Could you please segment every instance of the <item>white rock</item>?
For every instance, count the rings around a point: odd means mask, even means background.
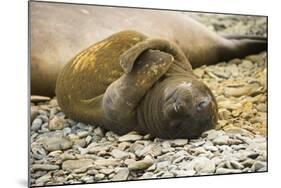
[[[127,134],[125,135],[124,135],[118,138],[120,139],[117,139],[121,142],[127,142],[125,141],[129,142],[132,142],[142,139],[143,136],[136,134]]]
[[[215,169],[215,163],[209,159],[205,157],[197,157],[199,158],[195,158],[192,162],[194,165],[195,172],[196,171],[200,173],[207,174],[209,174],[214,173]]]
[[[70,170],[79,169],[83,168],[83,169],[92,167],[94,162],[92,159],[80,159],[78,160],[70,160],[64,161],[62,165],[62,169],[66,170]]]
[[[129,173],[129,169],[127,168],[118,168],[116,169],[116,173],[113,177],[112,180],[114,181],[118,181],[127,180]]]
[[[60,167],[58,165],[44,164],[34,164],[33,163],[32,168],[34,171],[40,170],[47,171],[58,170]]]
[[[109,153],[115,158],[120,159],[124,159],[128,157],[129,156],[128,152],[125,152],[118,149],[114,149]]]

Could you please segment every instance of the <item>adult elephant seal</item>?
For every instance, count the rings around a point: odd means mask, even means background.
[[[122,31],[111,36],[93,45],[80,53],[69,62],[63,69],[59,75],[56,87],[56,92],[58,103],[62,110],[70,118],[90,124],[97,123],[106,129],[111,130],[119,134],[123,134],[132,131],[137,131],[144,134],[149,133],[154,136],[162,138],[194,138],[200,136],[203,131],[213,128],[217,121],[217,105],[213,95],[206,85],[198,80],[192,72],[191,66],[182,51],[174,44],[165,40],[159,39],[151,39],[142,34],[135,31]]]
[[[209,30],[202,25],[181,12],[124,8],[117,8],[97,6],[61,4],[57,3],[29,2],[30,6],[30,32],[31,44],[30,48],[31,56],[31,94],[54,96],[55,85],[58,74],[66,63],[76,54],[90,45],[103,39],[117,32],[130,29],[139,31],[153,38],[162,38],[174,42],[179,46],[191,63],[194,68],[204,64],[212,64],[233,58],[238,58],[250,54],[260,52],[266,48],[266,40],[240,38],[236,39],[226,39]]]

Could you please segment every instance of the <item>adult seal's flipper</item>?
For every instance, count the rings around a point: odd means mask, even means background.
[[[225,38],[229,39],[230,42],[233,43],[233,46],[231,50],[232,54],[228,57],[231,58],[240,58],[244,57],[248,55],[259,53],[263,51],[267,51],[267,47],[268,45],[267,41],[267,37],[251,36],[243,36],[233,35],[231,36],[225,36]]]
[[[180,65],[184,70],[192,70],[192,68],[189,63],[186,57],[179,47],[178,47],[174,44],[173,43],[166,40],[158,39],[148,39],[139,43],[131,48],[121,55],[120,60],[120,65],[123,69],[125,73],[130,73],[134,64],[134,63],[139,56],[145,51],[149,49],[155,49],[168,53],[172,55],[176,61],[181,62]]]
[[[136,116],[136,108],[140,101],[144,96],[148,90],[152,87],[159,78],[165,74],[174,60],[173,56],[167,53],[157,50],[151,50],[151,49],[144,52],[138,57],[133,59],[129,58],[127,60],[128,62],[123,61],[124,64],[130,64],[130,72],[125,73],[117,80],[110,85],[106,91],[103,98],[103,106],[105,117],[104,126],[109,128],[120,134],[125,133],[132,129],[132,125],[137,125]],[[130,62],[131,60],[134,62]]]

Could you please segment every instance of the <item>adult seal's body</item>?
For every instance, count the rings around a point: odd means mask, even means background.
[[[213,128],[217,121],[217,106],[214,98],[211,92],[202,82],[198,81],[192,71],[191,66],[182,51],[174,44],[165,40],[159,39],[151,39],[140,33],[133,31],[124,31],[115,34],[93,45],[80,53],[67,64],[60,73],[57,81],[56,90],[57,99],[62,111],[66,113],[70,118],[87,123],[97,123],[103,127],[119,134],[123,134],[133,130],[138,131],[144,134],[148,133],[161,138],[192,138],[200,136],[203,131]]]
[[[66,63],[76,54],[90,45],[103,39],[117,32],[128,29],[136,30],[145,34],[150,37],[162,38],[173,42],[177,44],[191,63],[194,68],[204,64],[212,64],[236,57],[238,58],[250,54],[260,52],[266,48],[266,40],[237,38],[227,39],[222,37],[209,30],[199,23],[179,12],[124,8],[118,8],[95,6],[78,5],[58,4],[54,3],[30,2],[30,16],[31,52],[31,94],[47,95],[54,96],[55,85],[58,74]]]

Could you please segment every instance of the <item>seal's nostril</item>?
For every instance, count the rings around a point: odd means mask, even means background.
[[[197,106],[197,111],[201,111],[202,110],[208,106],[210,102],[209,100],[202,100],[204,101],[199,102]]]

